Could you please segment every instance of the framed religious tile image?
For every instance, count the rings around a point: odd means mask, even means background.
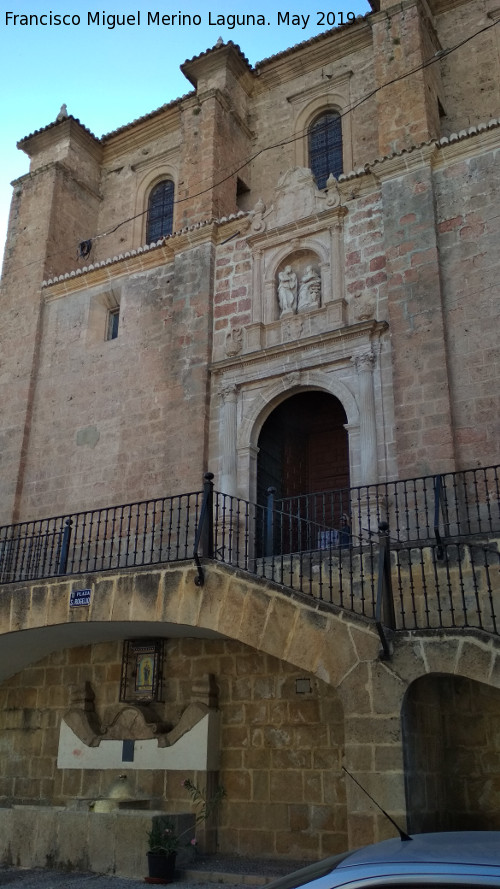
[[[161,701],[163,668],[163,639],[124,640],[121,677],[120,701],[140,703],[149,703],[155,701]]]

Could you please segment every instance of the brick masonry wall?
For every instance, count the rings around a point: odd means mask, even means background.
[[[343,712],[336,692],[322,681],[273,658],[231,641],[168,640],[165,659],[165,704],[157,708],[158,716],[174,725],[190,699],[192,682],[212,672],[218,685],[222,723],[220,780],[227,792],[219,818],[219,848],[222,853],[312,859],[344,849],[347,844],[344,782],[339,771],[343,752]],[[5,682],[0,689],[0,793],[4,803],[72,804],[76,799],[105,796],[119,773],[115,770],[60,770],[56,765],[60,720],[70,705],[71,688],[90,680],[96,696],[96,710],[102,722],[109,722],[120,708],[118,701],[121,663],[121,643],[105,643],[86,647],[60,650]],[[174,811],[189,811],[189,798],[181,785],[184,777],[203,781],[204,777],[182,772],[128,771],[123,765],[133,797],[151,800],[153,807]]]
[[[236,239],[218,249],[215,266],[214,297],[214,356],[219,359],[225,357],[226,345],[230,345],[232,332],[240,330],[252,321],[252,294],[251,281],[252,257],[246,241],[242,239]]]

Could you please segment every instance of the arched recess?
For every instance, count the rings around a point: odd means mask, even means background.
[[[343,516],[349,513],[349,446],[346,425],[346,413],[339,399],[325,392],[311,390],[298,392],[282,402],[271,412],[262,426],[258,440],[257,473],[257,502],[265,505],[268,488],[274,488],[279,512],[307,519],[307,527],[298,527],[295,518],[287,523],[287,546],[294,548],[317,548],[320,528],[340,529],[345,522]],[[302,536],[302,532],[307,533],[307,541]]]
[[[133,235],[135,244],[142,245],[147,242],[148,204],[151,193],[156,186],[163,181],[168,180],[173,183],[174,193],[173,222],[172,228],[174,232],[176,228],[176,213],[175,196],[177,192],[177,170],[173,165],[167,164],[161,164],[161,165],[145,173],[139,182],[137,188],[135,206],[134,233]]]
[[[317,117],[323,113],[336,112],[340,114],[342,119],[342,138],[343,168],[346,173],[353,168],[353,159],[351,121],[352,114],[346,113],[350,106],[350,99],[349,78],[345,78],[335,84],[334,88],[329,91],[327,95],[323,93],[312,98],[300,109],[295,120],[295,157],[297,166],[308,167],[309,163],[308,158],[309,154],[308,137],[310,126]]]
[[[292,371],[278,379],[272,379],[257,387],[243,387],[240,396],[240,419],[237,430],[237,472],[239,483],[239,495],[253,502],[257,500],[257,469],[258,443],[261,430],[268,417],[279,404],[295,394],[317,390],[329,394],[340,401],[347,417],[346,431],[348,432],[349,456],[349,466],[356,468],[359,463],[360,433],[360,416],[356,398],[337,373],[328,374],[317,370],[306,370],[302,371]],[[350,477],[350,485],[359,483],[357,479]]]
[[[404,699],[402,715],[408,830],[415,833],[440,830],[500,829],[500,748],[498,742],[498,726],[500,722],[500,689],[463,676],[433,673],[415,680],[410,686]]]

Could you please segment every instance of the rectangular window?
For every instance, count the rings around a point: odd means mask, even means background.
[[[106,340],[111,340],[117,338],[118,334],[120,309],[117,307],[108,311],[107,322],[106,336]]]

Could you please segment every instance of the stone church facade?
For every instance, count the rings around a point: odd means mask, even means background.
[[[415,830],[499,825],[500,762],[495,730],[499,715],[498,562],[476,564],[468,534],[494,555],[498,536],[498,247],[500,130],[498,14],[494,0],[372,0],[373,13],[250,67],[238,45],[220,43],[181,66],[192,92],[99,139],[63,108],[56,121],[20,141],[31,168],[14,186],[2,284],[2,555],[6,566],[9,540],[33,540],[36,521],[197,492],[207,471],[237,517],[218,521],[247,538],[254,574],[240,560],[242,543],[204,565],[204,585],[196,587],[196,567],[175,557],[147,572],[138,560],[70,571],[2,575],[1,627],[11,659],[2,665],[0,746],[15,753],[0,766],[6,861],[35,804],[52,825],[61,806],[69,810],[86,842],[75,853],[60,826],[35,841],[27,862],[77,860],[136,876],[144,847],[130,841],[112,866],[92,843],[98,817],[115,840],[113,817],[95,808],[123,772],[138,812],[119,811],[130,838],[150,810],[182,812],[188,807],[178,776],[222,781],[227,793],[216,825],[203,841],[225,853],[311,859],[390,835],[392,828],[344,775],[344,764],[392,814]],[[440,478],[455,492],[471,478],[478,525],[447,522],[448,542],[459,554],[446,565],[448,588],[476,598],[487,595],[493,621],[391,624],[390,657],[382,659],[374,616],[295,586],[292,578],[269,573],[264,560],[335,544],[349,552],[351,584],[362,586],[363,560],[385,519],[395,540],[404,512],[407,531],[395,543],[418,541],[422,565],[436,564],[435,516],[425,504],[429,533],[422,533],[415,510]],[[316,529],[315,545],[299,546],[296,522],[288,549],[262,549],[241,517],[254,503],[263,512],[270,487],[288,515],[304,508]],[[124,640],[163,639],[163,697],[147,707],[124,700]],[[70,610],[69,595],[85,588],[92,590],[91,610]],[[414,594],[414,575],[398,560],[401,595]],[[136,744],[136,759],[121,759],[127,741]],[[349,539],[338,536],[345,520]]]

